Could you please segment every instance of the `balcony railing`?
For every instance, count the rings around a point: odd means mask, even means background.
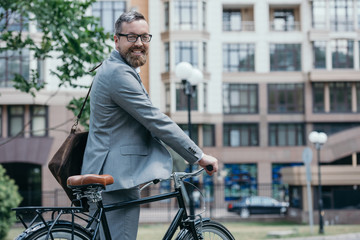
[[[243,21],[239,24],[241,25],[236,25],[236,26],[230,23],[224,23],[223,26],[223,30],[226,31],[254,31],[255,27],[254,26],[254,21]]]
[[[301,30],[301,26],[300,22],[279,22],[273,21],[271,22],[270,23],[270,30],[273,31],[299,31]]]

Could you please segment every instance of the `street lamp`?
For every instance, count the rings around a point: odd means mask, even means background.
[[[323,144],[325,144],[327,140],[327,135],[323,132],[318,132],[314,131],[309,134],[309,139],[311,143],[315,144],[315,147],[317,151],[318,165],[318,196],[319,224],[319,233],[322,234],[324,233],[323,218],[323,210],[322,191],[321,180],[320,161],[320,150]]]
[[[181,79],[183,85],[184,93],[187,97],[188,122],[188,134],[191,139],[192,139],[192,135],[191,114],[191,99],[196,88],[196,85],[203,79],[203,75],[201,71],[197,69],[193,68],[191,64],[187,62],[180,62],[180,63],[176,65],[175,71],[175,75],[179,78]],[[189,201],[190,215],[194,217],[194,206],[192,193],[192,189],[190,187],[189,196]],[[189,172],[193,172],[193,165],[189,163]],[[189,179],[192,186],[193,183],[193,179],[192,178]]]

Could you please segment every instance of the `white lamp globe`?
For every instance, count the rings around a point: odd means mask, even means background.
[[[320,132],[318,137],[318,141],[321,145],[322,144],[326,143],[327,139],[327,135],[323,132]]]
[[[191,76],[192,72],[193,69],[191,64],[187,62],[180,62],[180,63],[176,65],[175,70],[175,74],[178,78],[183,79],[187,79]]]
[[[309,138],[310,142],[315,143],[317,143],[319,140],[319,133],[315,131],[313,131],[309,134]]]
[[[198,69],[193,68],[191,76],[188,78],[188,82],[189,81],[191,85],[195,86],[196,85],[203,80],[203,73]]]

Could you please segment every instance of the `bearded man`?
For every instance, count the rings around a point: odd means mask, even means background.
[[[115,48],[108,59],[103,62],[94,79],[90,97],[90,125],[88,139],[83,161],[82,174],[111,174],[114,179],[114,184],[108,186],[103,194],[103,203],[107,204],[136,199],[140,197],[138,185],[156,179],[164,179],[170,176],[172,168],[172,158],[162,143],[165,143],[191,164],[197,163],[207,171],[210,175],[217,171],[218,167],[217,159],[204,153],[172,120],[152,104],[139,76],[140,67],[146,63],[150,43],[152,36],[149,32],[149,27],[143,15],[135,11],[131,11],[121,15],[115,24]],[[140,207],[136,206],[128,209],[121,209],[106,213],[112,239],[121,239],[132,240],[136,239],[138,226]],[[96,210],[96,205],[90,202],[90,214]],[[205,167],[212,164],[214,170],[208,171]],[[100,239],[105,239],[102,230]]]

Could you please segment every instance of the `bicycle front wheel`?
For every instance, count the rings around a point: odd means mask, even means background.
[[[228,229],[227,229],[221,224],[217,222],[213,221],[208,221],[206,222],[200,222],[196,224],[196,228],[199,234],[200,233],[201,233],[203,238],[198,237],[200,238],[198,239],[209,240],[235,240],[235,239],[229,231]],[[193,236],[191,232],[189,230],[184,236],[179,238],[179,240],[193,240]]]
[[[71,223],[67,224],[56,224],[51,231],[54,240],[72,240],[70,239],[79,240],[89,240],[92,238],[90,234],[82,228],[76,225],[75,225],[73,230],[71,224]],[[21,234],[15,239],[18,240],[41,240],[52,239],[51,236],[48,236],[48,231],[47,227],[43,224],[35,226],[31,229],[27,230]],[[74,234],[74,238],[72,238],[72,234]]]

